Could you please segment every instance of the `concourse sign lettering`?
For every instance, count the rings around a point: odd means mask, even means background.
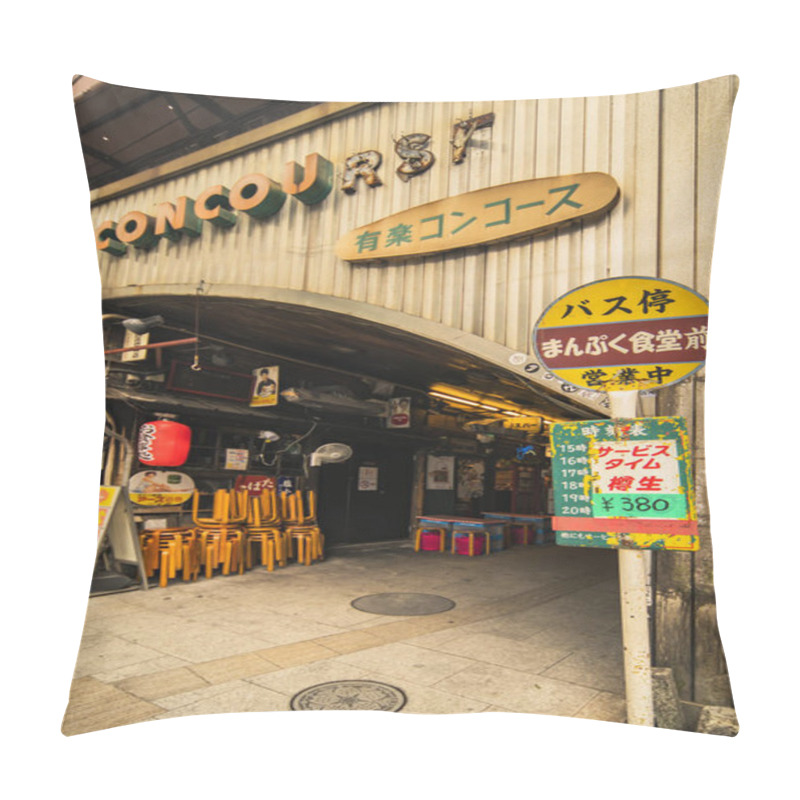
[[[695,551],[699,546],[686,421],[679,417],[657,417],[622,420],[596,420],[554,424],[551,429],[552,468],[555,511],[553,522],[557,544],[570,546]]]
[[[708,314],[708,302],[700,294],[681,284],[658,278],[632,276],[602,280],[584,285],[561,296],[544,311],[534,330],[534,346],[540,361],[552,373],[568,384],[593,391],[629,391],[659,389],[685,379],[705,363]]]

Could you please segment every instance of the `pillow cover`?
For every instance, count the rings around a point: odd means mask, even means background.
[[[708,285],[717,206],[736,77],[632,95],[492,102],[293,102],[192,95],[111,85],[78,76],[74,83],[76,112],[87,171],[103,299],[107,419],[100,492],[97,562],[64,731],[69,735],[141,721],[219,712],[330,709],[429,714],[516,711],[734,735],[738,729],[716,621],[702,431]]]

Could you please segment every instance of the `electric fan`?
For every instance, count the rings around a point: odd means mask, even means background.
[[[348,460],[352,455],[352,449],[347,445],[340,443],[329,443],[321,446],[310,455],[310,466],[315,467],[330,463],[338,463]]]

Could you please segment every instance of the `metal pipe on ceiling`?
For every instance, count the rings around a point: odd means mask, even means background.
[[[198,342],[198,337],[147,344],[141,344],[127,347],[110,349],[103,351],[105,355],[122,353],[131,351],[135,351],[149,349],[158,349],[175,346],[190,344]]]
[[[289,363],[295,364],[316,370],[320,370],[335,374],[348,376],[369,384],[375,381],[375,377],[337,367],[333,367],[252,347],[211,335],[203,334],[201,340],[212,342]],[[570,418],[585,419],[593,418],[592,414],[558,398],[548,396],[545,401],[568,412]],[[534,401],[539,398],[540,394],[536,387],[528,383],[520,376],[510,373],[508,378],[531,394]],[[430,399],[429,390],[393,381],[394,385],[412,394]],[[195,334],[196,331],[173,325],[162,325],[164,329],[186,334]],[[533,404],[533,408],[524,411],[551,417],[552,415],[542,411]],[[521,403],[513,402],[514,407],[525,408]],[[473,393],[478,395],[477,391]]]

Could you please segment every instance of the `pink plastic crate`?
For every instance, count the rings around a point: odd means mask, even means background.
[[[424,551],[436,551],[440,550],[440,534],[432,531],[423,531],[420,538],[420,549]]]
[[[526,528],[522,526],[513,526],[512,528],[513,540],[515,544],[532,544],[532,533]]]
[[[455,544],[455,549],[456,553],[464,555],[469,555],[469,537],[462,535],[456,537]],[[479,555],[484,553],[485,545],[485,538],[483,535],[477,536],[476,534],[474,544],[474,554]]]

